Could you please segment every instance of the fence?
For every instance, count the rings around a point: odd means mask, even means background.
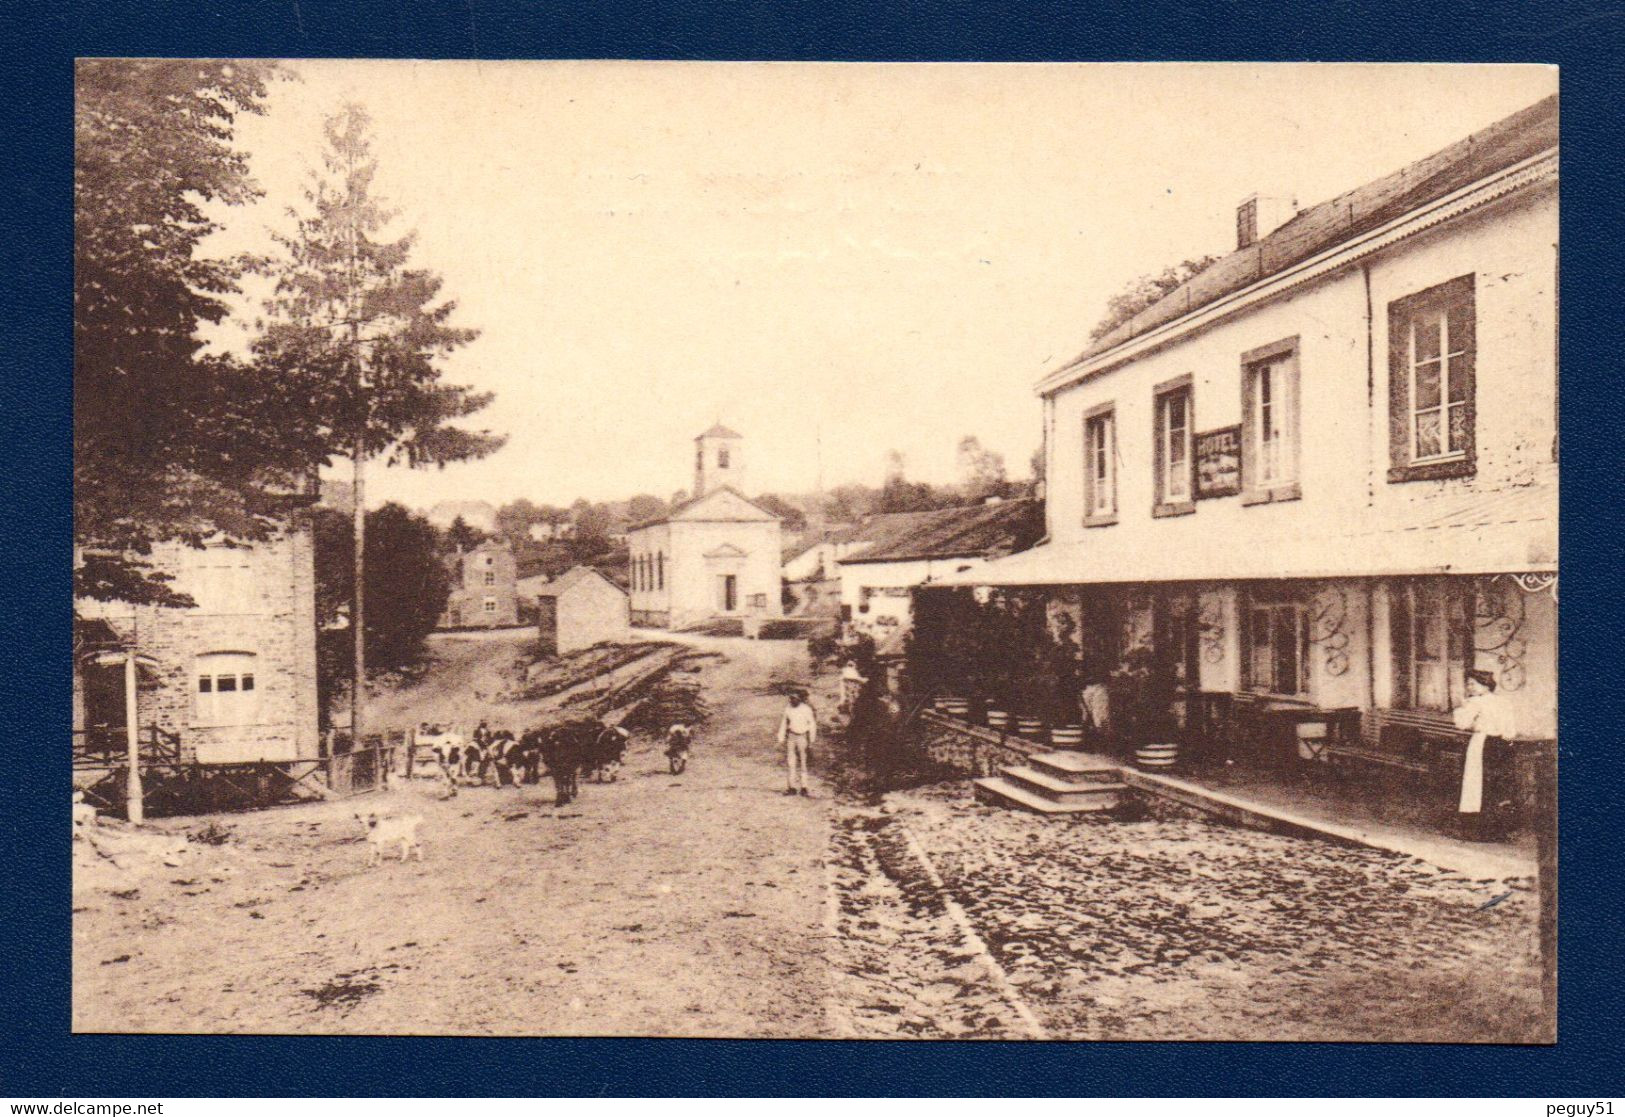
[[[399,752],[409,752],[410,736],[403,731],[363,735],[361,749],[354,749],[347,729],[329,729],[325,738],[325,758],[322,763],[325,772],[328,791],[337,797],[348,797],[387,788],[389,776]]]

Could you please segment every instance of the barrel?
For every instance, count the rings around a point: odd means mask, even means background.
[[[1036,740],[1042,738],[1044,726],[1042,720],[1037,718],[1021,717],[1017,719],[1018,732],[1021,736]]]
[[[1152,769],[1164,769],[1173,767],[1177,763],[1179,746],[1172,743],[1140,745],[1135,752],[1136,762],[1142,767]]]
[[[1008,727],[1009,721],[1009,714],[1005,711],[991,708],[986,711],[986,718],[988,726],[992,728],[1003,729]]]
[[[1058,749],[1077,749],[1081,747],[1083,738],[1083,729],[1081,725],[1065,725],[1053,727],[1050,732],[1051,744]]]
[[[938,708],[942,713],[959,718],[964,718],[968,715],[969,704],[967,700],[962,698],[947,697],[938,700]]]

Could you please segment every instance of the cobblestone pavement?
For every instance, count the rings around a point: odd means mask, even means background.
[[[1222,1039],[1525,1042],[1542,1038],[1535,894],[1530,879],[1470,880],[1400,855],[1233,828],[1162,809],[1132,822],[1103,815],[1059,820],[977,804],[961,780],[887,794],[880,809],[915,838],[1019,995],[1054,1039]],[[914,959],[901,950],[886,955],[887,984],[903,1003],[892,1014],[904,1022],[921,1015],[919,987],[940,963],[931,950]],[[940,1024],[936,1034],[1020,1035],[1003,1016],[962,1031]]]

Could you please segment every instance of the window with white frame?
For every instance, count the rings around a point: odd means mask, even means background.
[[[196,687],[195,724],[199,726],[224,726],[252,724],[257,720],[258,706],[255,671],[257,657],[251,653],[235,652],[201,654],[196,661]]]
[[[1116,517],[1115,461],[1116,449],[1114,408],[1110,404],[1092,410],[1084,419],[1084,467],[1085,525],[1096,525],[1114,522]]]
[[[1465,275],[1389,304],[1390,446],[1390,482],[1470,475],[1474,471],[1476,326],[1473,275]]]
[[[717,455],[717,464],[719,469],[727,469],[730,465],[730,450],[726,447],[719,447]]]
[[[485,597],[482,604],[483,612],[487,614],[495,614],[497,611],[497,599],[494,597]]]
[[[1247,689],[1262,693],[1295,697],[1307,695],[1309,691],[1307,610],[1301,601],[1260,595],[1249,598],[1245,615]]]
[[[1244,504],[1294,498],[1299,495],[1299,379],[1297,338],[1290,338],[1243,355],[1243,474]]]
[[[495,586],[496,582],[496,576],[494,571],[488,570],[484,572],[484,586]]]
[[[1154,465],[1156,472],[1156,503],[1161,514],[1192,508],[1193,471],[1192,454],[1192,391],[1190,377],[1185,377],[1157,389],[1154,398]]]

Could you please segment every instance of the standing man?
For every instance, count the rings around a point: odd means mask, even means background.
[[[789,703],[781,719],[778,732],[778,741],[786,748],[787,778],[788,785],[784,795],[810,797],[807,782],[807,760],[810,747],[816,739],[818,727],[816,717],[806,700],[806,693],[800,690],[792,690],[789,695]]]
[[[1492,672],[1470,669],[1466,674],[1466,701],[1452,713],[1456,727],[1471,733],[1465,756],[1457,819],[1462,836],[1472,841],[1486,841],[1499,837],[1500,811],[1504,795],[1502,778],[1510,765],[1510,743],[1516,734],[1515,717],[1509,701],[1497,692],[1497,682]],[[1486,804],[1486,783],[1490,792]]]

